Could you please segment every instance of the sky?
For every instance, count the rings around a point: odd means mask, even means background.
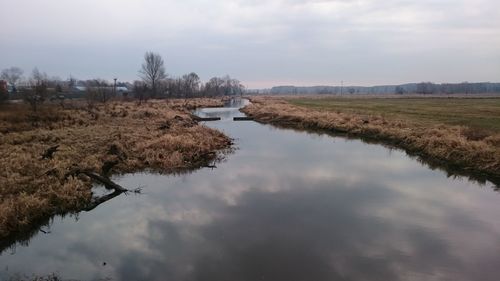
[[[139,79],[138,72],[146,50],[160,53],[164,59],[167,73],[173,77],[194,71],[204,80],[228,74],[240,80],[249,88],[264,88],[280,85],[339,85],[343,80],[345,85],[375,85],[425,81],[438,82],[500,82],[500,0],[385,0],[381,1],[367,0],[182,0],[0,0],[0,70],[14,65],[23,68],[27,77],[35,66],[50,75],[66,79],[71,75],[79,79],[101,78],[128,81]]]

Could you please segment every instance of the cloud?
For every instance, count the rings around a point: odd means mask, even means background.
[[[191,71],[198,72],[204,79],[228,73],[253,86],[265,86],[282,82],[296,82],[293,84],[335,84],[344,79],[354,84],[391,83],[426,80],[436,81],[495,80],[500,74],[500,2],[493,0],[425,1],[391,0],[384,1],[356,0],[311,1],[301,0],[264,1],[260,0],[218,1],[197,0],[185,1],[134,0],[118,1],[77,0],[73,1],[49,0],[18,0],[3,4],[3,10],[9,11],[0,20],[0,25],[10,27],[0,30],[2,38],[0,68],[16,64],[28,69],[34,66],[63,77],[74,72],[82,78],[100,76],[111,77],[117,75],[127,79],[134,79],[143,53],[149,49],[163,53],[172,74],[178,75]]]

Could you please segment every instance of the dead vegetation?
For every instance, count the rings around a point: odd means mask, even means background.
[[[91,199],[91,179],[80,172],[89,171],[105,175],[150,169],[161,172],[174,172],[182,169],[200,167],[216,157],[218,150],[229,147],[232,141],[220,132],[198,124],[191,117],[189,109],[201,106],[221,106],[223,101],[212,99],[152,101],[141,105],[131,102],[118,102],[90,107],[84,104],[74,104],[65,108],[49,105],[40,108],[36,114],[32,113],[26,105],[20,104],[3,105],[0,109],[0,156],[2,160],[0,171],[0,238],[17,233],[24,230],[37,221],[57,213],[82,210],[87,207]]]
[[[339,109],[314,108],[303,106],[293,105],[285,100],[278,98],[258,98],[252,100],[252,104],[242,109],[245,113],[258,121],[268,123],[302,129],[317,129],[343,133],[348,135],[378,140],[402,148],[411,153],[436,162],[441,162],[447,166],[498,179],[500,175],[500,132],[479,128],[439,123],[422,123],[410,119],[387,117],[380,114],[375,114],[356,112],[343,112]]]

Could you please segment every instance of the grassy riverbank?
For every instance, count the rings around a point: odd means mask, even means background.
[[[440,123],[450,125],[458,125],[470,128],[476,130],[488,130],[493,133],[500,132],[500,98],[386,98],[368,98],[323,98],[311,99],[306,98],[288,99],[291,104],[319,110],[334,111],[357,114],[380,115],[387,119],[400,120],[406,120],[426,125],[434,125]]]
[[[223,104],[221,100],[207,99],[151,101],[141,105],[131,102],[119,102],[89,107],[86,103],[66,105],[64,109],[56,105],[46,105],[33,114],[24,104],[0,105],[0,155],[2,162],[0,173],[0,238],[17,233],[26,229],[36,222],[54,214],[81,210],[91,201],[91,179],[74,171],[91,171],[102,174],[122,173],[150,169],[162,172],[171,172],[200,166],[215,158],[218,150],[231,146],[231,140],[220,132],[198,124],[190,117],[189,110],[201,106],[219,106]],[[57,147],[51,156],[46,154],[47,149]]]
[[[252,99],[253,104],[243,109],[245,113],[262,122],[304,129],[317,129],[345,133],[349,135],[378,140],[404,149],[411,153],[444,165],[477,174],[496,178],[500,178],[500,99],[424,98],[332,98],[260,98]]]

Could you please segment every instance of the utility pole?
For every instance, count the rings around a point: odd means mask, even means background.
[[[116,96],[116,86],[117,78],[114,78],[113,92],[113,96],[117,97]]]

